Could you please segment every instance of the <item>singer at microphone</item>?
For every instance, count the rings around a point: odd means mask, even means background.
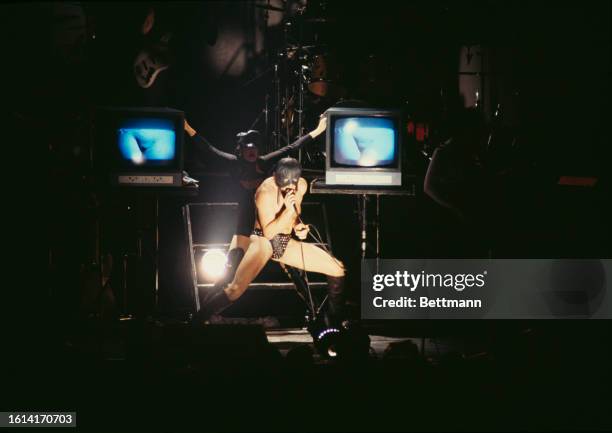
[[[300,187],[299,189],[301,170],[293,169],[290,162],[289,167],[281,167],[275,171],[274,181],[283,200],[283,203],[286,209],[292,210],[297,218],[294,222],[293,231],[298,239],[305,240],[309,231],[309,227],[303,223],[300,217],[301,211],[301,198],[299,208],[296,202],[296,194],[303,195]]]
[[[256,220],[254,229],[250,239],[250,245],[232,282],[203,306],[201,317],[205,318],[215,314],[240,297],[265,265],[270,259],[289,266],[311,272],[326,274],[328,282],[328,295],[327,308],[324,314],[327,323],[339,326],[344,315],[344,287],[345,271],[343,263],[334,257],[331,252],[312,243],[304,242],[309,232],[309,226],[303,223],[300,217],[302,200],[307,191],[307,182],[301,175],[301,165],[295,158],[283,158],[278,162],[273,176],[266,179],[257,190],[255,196],[255,206]]]
[[[299,218],[300,215],[300,211],[296,205],[295,200],[295,191],[293,190],[284,190],[286,191],[281,190],[280,193],[284,200],[286,199],[288,205],[287,208],[292,209]]]

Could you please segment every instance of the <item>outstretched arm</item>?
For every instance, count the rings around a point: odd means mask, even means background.
[[[223,159],[231,161],[235,161],[238,159],[237,156],[223,151],[219,149],[214,146],[203,137],[194,129],[189,124],[185,119],[184,124],[185,130],[189,136],[193,138],[196,143],[200,146],[206,148],[213,153],[219,157]]]
[[[307,143],[311,141],[324,132],[327,126],[327,117],[323,114],[322,114],[318,125],[315,129],[302,137],[301,137],[294,142],[282,148],[262,156],[261,159],[267,162],[272,160],[279,159],[285,156],[292,151],[300,148]]]

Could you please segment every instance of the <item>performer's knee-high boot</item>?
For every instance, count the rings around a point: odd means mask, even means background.
[[[200,310],[195,315],[195,322],[199,323],[207,321],[214,315],[218,314],[231,305],[232,301],[228,297],[223,288],[215,286],[212,291],[203,303]]]
[[[245,253],[242,248],[234,248],[228,252],[227,256],[226,271],[224,276],[220,280],[216,282],[214,286],[208,295],[204,300],[200,310],[195,316],[196,321],[201,323],[209,320],[212,316],[220,313],[232,303],[227,296],[224,289],[233,279],[237,269]]]
[[[236,273],[236,271],[241,261],[245,254],[244,250],[241,248],[232,248],[227,254],[227,262],[226,262],[224,275],[214,284],[214,290],[210,291],[204,298],[203,303],[207,303],[210,296],[218,291],[217,289],[221,289],[227,286],[233,279]]]
[[[328,286],[328,297],[327,320],[329,325],[340,325],[345,318],[345,295],[344,290],[345,276],[337,277],[327,276]]]

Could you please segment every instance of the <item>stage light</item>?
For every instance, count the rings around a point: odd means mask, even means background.
[[[320,355],[326,358],[332,359],[357,361],[368,359],[370,350],[370,339],[368,335],[357,323],[352,323],[346,320],[340,327],[325,325],[325,320],[320,319],[308,325],[308,330],[312,337],[314,345]]]
[[[307,328],[313,339],[314,345],[320,355],[330,358],[334,358],[338,356],[338,346],[341,330],[338,328],[331,326],[326,326],[322,320],[318,320],[310,323]]]
[[[226,271],[227,256],[222,250],[214,249],[206,252],[202,257],[200,263],[200,269],[202,273],[207,277],[212,280],[216,280],[223,276]]]
[[[338,356],[338,346],[340,334],[340,330],[336,328],[328,328],[319,334],[315,341],[315,346],[320,353],[325,355],[330,358],[334,358]]]

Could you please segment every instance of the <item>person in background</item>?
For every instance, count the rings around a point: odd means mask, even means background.
[[[485,125],[481,111],[474,107],[461,110],[455,115],[449,131],[451,136],[433,152],[424,180],[424,193],[440,205],[454,214],[459,225],[453,230],[459,238],[448,239],[449,248],[460,255],[479,256],[487,256],[488,252],[487,242],[488,234],[488,226],[493,205],[493,178],[488,171],[486,155],[484,151]],[[460,237],[469,236],[465,240]]]

